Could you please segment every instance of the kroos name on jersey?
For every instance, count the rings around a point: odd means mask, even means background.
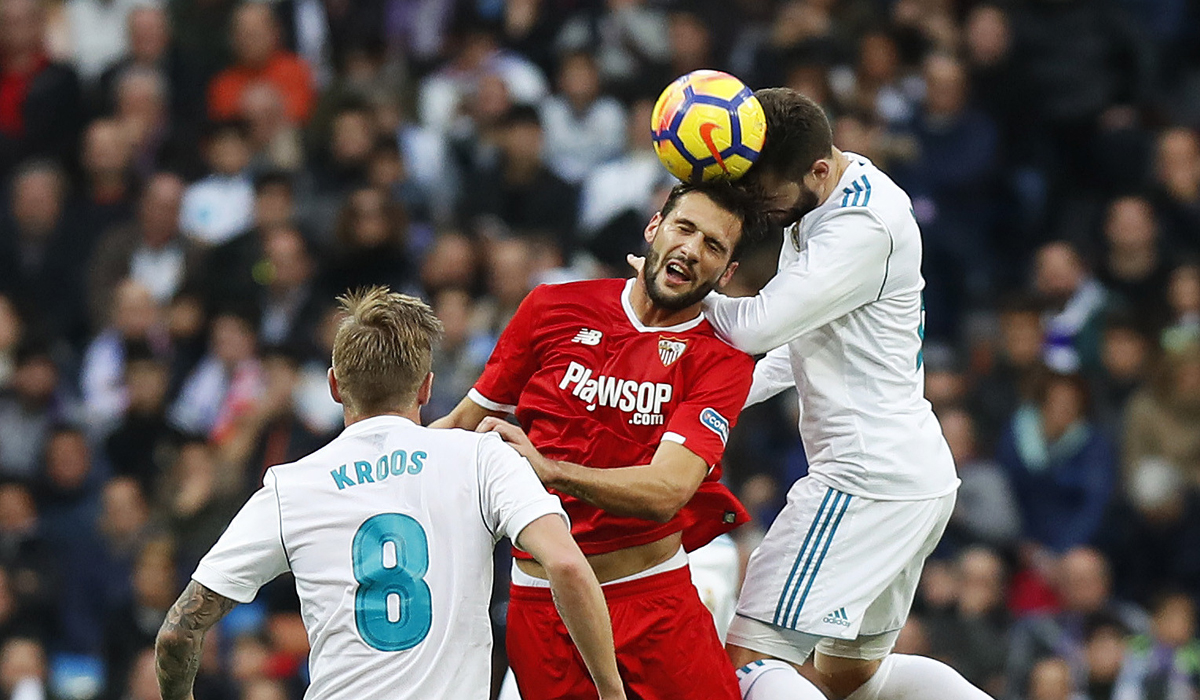
[[[635,425],[660,425],[664,423],[663,408],[671,399],[674,390],[672,384],[656,382],[643,382],[602,375],[593,377],[594,371],[572,360],[559,384],[560,389],[567,389],[573,385],[572,394],[586,403],[587,410],[592,411],[598,406],[613,408],[628,413],[634,413],[629,422]]]

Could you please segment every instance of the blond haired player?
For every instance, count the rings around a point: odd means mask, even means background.
[[[346,428],[331,444],[296,462],[268,469],[263,488],[253,495],[197,569],[159,631],[156,648],[158,678],[163,700],[189,699],[205,633],[238,602],[251,602],[262,585],[286,571],[293,572],[311,647],[309,700],[485,699],[489,696],[491,631],[487,609],[492,585],[493,547],[506,535],[535,557],[547,573],[563,619],[603,699],[625,699],[615,659],[610,620],[597,579],[571,536],[560,501],[545,491],[527,461],[495,435],[421,428],[419,410],[431,396],[431,349],[442,325],[421,301],[377,287],[341,299],[346,316],[337,331],[329,380],[332,396],[343,405]]]

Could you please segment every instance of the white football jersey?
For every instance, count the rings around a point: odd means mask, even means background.
[[[924,392],[924,371],[921,352],[924,333],[923,280],[920,271],[922,251],[920,232],[907,194],[865,157],[846,152],[850,163],[831,196],[788,231],[784,240],[776,276],[753,298],[731,298],[713,294],[706,302],[706,314],[714,327],[736,347],[752,354],[768,353],[757,365],[748,405],[766,399],[794,384],[799,394],[801,435],[812,476],[838,491],[878,500],[914,500],[938,497],[956,490],[958,483],[950,451]]]
[[[251,602],[261,586],[287,570],[293,572],[310,645],[310,685],[305,697],[315,700],[485,699],[489,696],[492,636],[488,610],[493,578],[493,547],[503,535],[514,539],[531,522],[552,512],[566,518],[558,499],[545,491],[528,462],[493,434],[428,429],[396,416],[376,416],[353,424],[327,446],[294,463],[269,469],[262,488],[253,495],[198,567],[193,579],[219,594],[240,602]]]

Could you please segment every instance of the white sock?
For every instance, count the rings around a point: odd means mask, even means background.
[[[743,700],[826,700],[825,696],[809,681],[802,676],[789,664],[783,661],[774,659],[767,659],[753,662],[736,671]]]
[[[950,666],[930,658],[911,655],[892,654],[884,659],[878,671],[870,680],[849,696],[845,700],[927,700],[931,698],[942,700],[991,700],[990,696],[970,683]]]

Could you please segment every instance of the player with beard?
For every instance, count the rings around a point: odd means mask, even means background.
[[[748,404],[762,401],[793,385],[799,391],[801,435],[810,471],[790,488],[786,504],[749,560],[736,614],[726,637],[746,700],[899,700],[911,698],[982,700],[989,697],[943,663],[928,658],[890,653],[909,613],[925,559],[937,545],[953,510],[958,481],[950,452],[924,391],[922,241],[909,196],[865,157],[833,148],[830,125],[818,104],[791,89],[757,90],[768,123],[762,155],[746,177],[765,191],[778,222],[787,226],[776,275],[755,297],[733,299],[714,294],[706,303],[706,316],[723,337],[748,353],[768,353],[757,365]],[[813,653],[816,676],[825,694],[795,672]]]
[[[711,183],[677,186],[644,231],[649,247],[643,272],[631,280],[610,279],[540,286],[529,294],[502,335],[479,381],[450,415],[432,425],[496,431],[529,459],[542,482],[562,499],[576,539],[601,582],[613,621],[618,660],[629,697],[653,700],[696,698],[735,700],[740,697],[733,669],[720,643],[711,617],[690,581],[686,554],[749,519],[741,505],[720,482],[720,456],[750,387],[753,360],[720,340],[701,313],[701,301],[735,273],[737,255],[746,243],[764,233],[763,203],[743,189]],[[508,620],[507,653],[524,698],[596,698],[596,692],[554,608],[544,569],[519,549],[515,554]],[[521,428],[500,419],[515,413]]]

